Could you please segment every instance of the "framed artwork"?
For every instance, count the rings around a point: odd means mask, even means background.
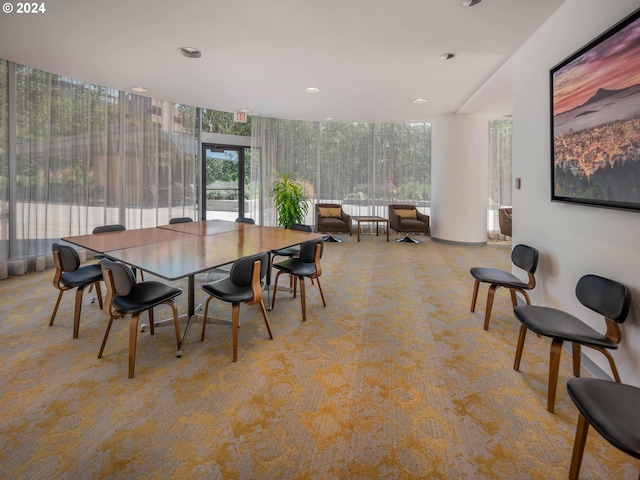
[[[550,70],[551,104],[551,200],[604,207],[640,210],[640,8]]]

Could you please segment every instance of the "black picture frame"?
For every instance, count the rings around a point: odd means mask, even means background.
[[[620,209],[640,211],[640,8],[583,47],[550,69],[551,109],[551,201]]]

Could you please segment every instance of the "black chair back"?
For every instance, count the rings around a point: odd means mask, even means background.
[[[315,257],[316,245],[320,243],[320,257],[322,257],[323,251],[324,240],[321,238],[310,240],[301,244],[299,257],[302,262],[307,263],[314,263]]]
[[[92,232],[93,234],[101,233],[119,231],[125,231],[126,229],[123,225],[119,224],[112,224],[110,225],[104,225],[95,227]]]
[[[63,272],[72,272],[78,269],[81,263],[78,254],[74,248],[70,246],[53,243],[52,246],[52,252],[58,252],[60,259],[61,268]]]
[[[514,247],[511,256],[512,261],[516,266],[529,273],[534,274],[537,268],[539,256],[539,251],[536,249],[527,245],[519,244]]]
[[[193,219],[190,217],[177,217],[169,219],[169,223],[170,225],[174,224],[185,223],[193,222]]]
[[[239,223],[255,224],[255,220],[251,218],[247,217],[238,217],[235,221]]]
[[[113,281],[113,286],[114,294],[118,296],[124,296],[128,295],[136,284],[136,279],[129,267],[122,263],[113,261],[106,259],[100,261],[105,281],[108,277],[105,271],[106,267],[110,270]]]
[[[578,282],[576,286],[576,296],[581,303],[588,308],[618,323],[622,323],[626,320],[630,307],[630,294],[627,286],[616,281],[605,278],[597,275],[590,274],[582,277]]]
[[[255,261],[260,260],[261,264],[260,269],[260,279],[262,280],[266,275],[269,264],[269,257],[268,253],[264,252],[259,254],[244,257],[238,260],[233,264],[229,274],[229,279],[235,286],[242,287],[251,286],[253,267]]]
[[[292,230],[307,232],[312,232],[313,230],[311,226],[302,224],[293,224],[288,227],[288,228]]]

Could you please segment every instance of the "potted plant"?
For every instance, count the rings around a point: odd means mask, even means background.
[[[302,185],[299,183],[290,179],[288,174],[281,174],[279,179],[274,182],[273,192],[277,213],[277,224],[281,227],[287,228],[294,224],[303,224],[308,210],[308,203],[309,199],[305,196]]]

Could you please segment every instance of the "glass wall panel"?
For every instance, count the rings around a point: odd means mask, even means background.
[[[511,169],[512,125],[512,120],[494,120],[489,122],[489,191],[488,214],[488,232],[489,238],[505,238],[500,234],[499,217],[498,211],[500,207],[512,207],[512,173]]]

